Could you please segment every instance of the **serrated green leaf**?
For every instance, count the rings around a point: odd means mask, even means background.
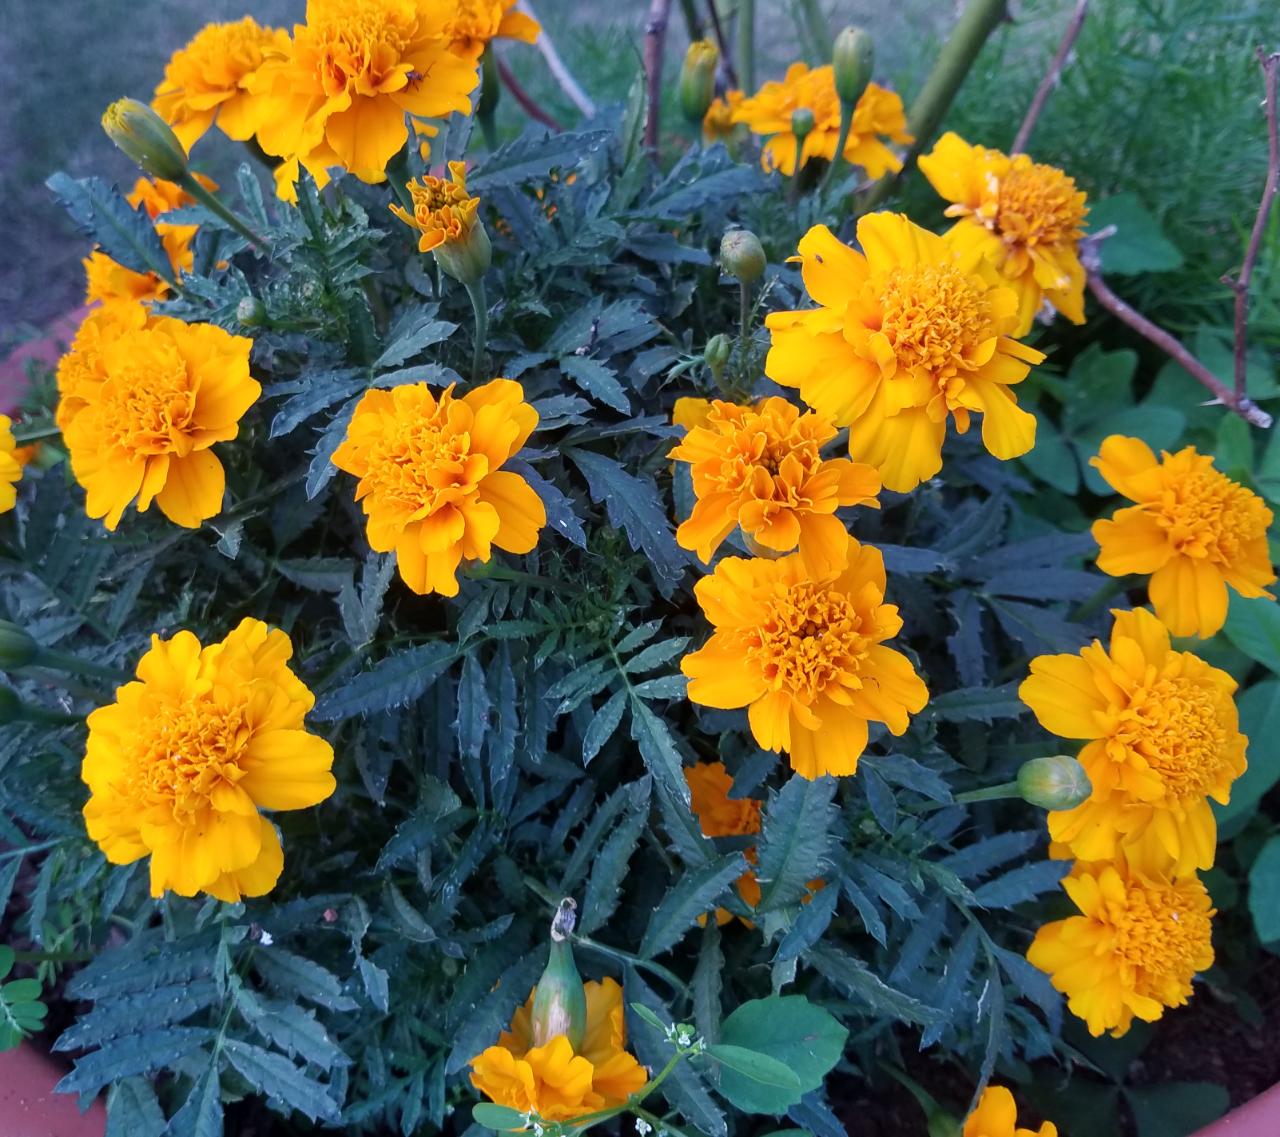
[[[710,863],[686,873],[668,892],[652,913],[639,948],[639,954],[647,959],[663,953],[679,942],[698,917],[711,910],[733,881],[745,871],[747,864],[741,853],[733,853],[718,858]]]
[[[612,695],[594,716],[583,736],[583,751],[582,756],[584,765],[589,764],[615,732],[620,724],[627,700],[627,691],[619,690]]]
[[[651,781],[646,777],[630,795],[627,812],[604,842],[594,859],[584,896],[580,919],[580,927],[583,934],[589,934],[604,926],[617,907],[621,886],[627,874],[629,862],[647,825]]]
[[[319,699],[312,713],[314,719],[324,722],[334,721],[381,712],[416,700],[451,667],[456,658],[456,645],[439,640],[387,656],[372,667]]]
[[[253,1087],[270,1101],[281,1103],[287,1112],[295,1109],[313,1122],[320,1121],[337,1122],[340,1110],[326,1087],[300,1070],[289,1058],[238,1039],[230,1038],[224,1040],[222,1049],[232,1065]]]
[[[826,777],[810,780],[794,775],[771,799],[764,812],[757,873],[762,894],[756,910],[763,914],[798,903],[808,894],[808,881],[822,874],[829,845],[829,830],[835,815],[834,805],[835,778]]]

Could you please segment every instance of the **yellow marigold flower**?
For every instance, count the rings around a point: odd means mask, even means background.
[[[420,180],[411,181],[407,186],[414,208],[412,215],[398,204],[391,204],[390,209],[401,220],[420,232],[419,251],[431,252],[443,244],[463,242],[476,226],[479,198],[468,196],[466,188],[466,163],[455,161],[448,164],[450,180],[427,174]]]
[[[204,648],[193,633],[184,630],[167,641],[153,635],[151,649],[138,661],[137,679],[118,688],[115,702],[91,713],[82,776],[92,794],[83,810],[89,834],[113,864],[128,864],[150,854],[151,894],[158,897],[168,889],[187,897],[203,891],[228,902],[269,892],[282,872],[283,855],[276,829],[260,810],[293,810],[315,805],[334,793],[332,746],[304,729],[304,718],[315,697],[287,666],[293,650],[288,634],[247,617],[222,642]]]
[[[494,39],[507,38],[534,44],[541,30],[540,25],[530,16],[515,9],[518,0],[449,0],[448,6],[453,9],[446,21],[445,31],[457,50],[472,59]]]
[[[221,510],[226,476],[211,446],[237,437],[239,420],[262,391],[249,372],[250,341],[208,324],[192,324],[162,316],[144,324],[100,323],[93,335],[108,329],[89,359],[58,368],[63,401],[71,405],[58,408],[73,474],[87,492],[86,509],[90,517],[101,518],[108,529],[115,529],[129,503],[143,513],[154,501],[172,522],[192,529]]]
[[[792,128],[792,114],[801,108],[811,112],[815,123],[804,139],[799,166],[814,158],[833,159],[838,141],[841,111],[832,64],[811,69],[801,61],[790,66],[783,81],[767,81],[754,96],[743,98],[732,112],[733,123],[745,123],[755,135],[771,136],[764,145],[761,161],[766,170],[776,169],[793,176],[797,167],[797,141]],[[906,130],[906,119],[900,95],[870,82],[856,105],[843,156],[851,164],[863,168],[872,179],[901,169],[902,162],[879,136],[904,145],[914,140]]]
[[[688,430],[705,425],[712,409],[712,400],[696,397],[681,397],[676,400],[673,408],[672,419],[673,425],[680,426]]]
[[[1224,625],[1228,606],[1227,585],[1246,598],[1272,596],[1265,588],[1277,579],[1270,560],[1266,534],[1275,516],[1258,495],[1214,469],[1212,457],[1200,454],[1190,445],[1174,455],[1163,451],[1159,462],[1148,445],[1138,439],[1113,434],[1102,442],[1099,454],[1089,461],[1118,493],[1137,503],[1093,524],[1092,534],[1100,547],[1097,566],[1108,575],[1150,574],[1149,595],[1156,614],[1174,635],[1208,638]]]
[[[1233,696],[1237,682],[1192,653],[1171,650],[1169,632],[1154,615],[1142,609],[1115,612],[1109,651],[1098,641],[1076,653],[1036,657],[1018,693],[1045,728],[1060,736],[1090,740],[1079,755],[1093,785],[1089,800],[1073,809],[1048,813],[1049,835],[1082,861],[1112,860],[1119,849],[1150,865],[1166,865],[1179,876],[1213,866],[1217,825],[1208,798],[1227,803],[1232,782],[1244,772],[1247,740],[1240,732]]]
[[[589,981],[584,984],[587,1012],[584,1039],[577,1053],[565,1034],[558,1035],[536,1047],[532,1022],[533,995],[514,1015],[510,1030],[501,1034],[499,1042],[471,1060],[471,1083],[494,1102],[547,1121],[568,1121],[595,1111],[620,1105],[647,1082],[646,1071],[627,1050],[621,986],[609,977],[600,982]]]
[[[0,413],[0,514],[13,509],[16,503],[16,484],[20,480],[24,463],[19,459],[18,450],[12,428],[12,420],[7,416]]]
[[[493,546],[519,555],[533,550],[547,517],[540,497],[520,475],[500,468],[521,449],[538,422],[537,412],[524,401],[521,384],[501,377],[455,398],[453,385],[435,397],[425,383],[367,392],[358,404],[345,439],[332,456],[335,466],[360,478],[356,496],[367,515],[367,537],[374,551],[396,553],[400,574],[412,591],[452,596],[458,593],[457,569],[463,560],[489,561]]]
[[[470,95],[478,83],[477,49],[459,54],[445,29],[451,6],[415,0],[308,0],[305,24],[295,26],[288,54],[267,60],[245,83],[252,95],[247,112],[258,141],[266,152],[286,159],[277,171],[277,191],[283,199],[295,200],[299,164],[307,169],[321,186],[327,183],[329,167],[342,167],[366,183],[384,182],[386,164],[410,139],[405,115],[428,119],[471,110]]]
[[[740,90],[730,89],[722,96],[718,96],[713,99],[702,121],[703,140],[708,144],[729,139],[733,134],[738,123],[735,116],[745,94]]]
[[[253,134],[253,118],[247,113],[251,97],[245,83],[269,57],[283,56],[289,49],[289,35],[284,29],[264,28],[249,16],[238,22],[207,24],[187,44],[172,55],[154,95],[152,107],[170,126],[188,152],[216,120],[219,127],[231,138],[244,141]]]
[[[1020,295],[1019,320],[1015,335],[1028,333],[1044,299],[1075,324],[1083,324],[1086,275],[1077,253],[1087,209],[1085,192],[1078,190],[1074,180],[1056,167],[1035,163],[1025,153],[1010,157],[997,150],[970,145],[950,131],[939,140],[930,154],[920,157],[918,165],[938,193],[950,203],[945,214],[959,219],[945,237],[969,258],[990,262]]]
[[[1044,1122],[1039,1129],[1033,1130],[1017,1126],[1016,1104],[1008,1088],[992,1085],[985,1089],[975,1109],[965,1120],[962,1137],[1058,1137],[1057,1127],[1051,1122]]]
[[[81,323],[67,351],[59,360],[56,375],[59,398],[55,413],[55,421],[64,434],[75,416],[85,407],[106,378],[103,352],[105,347],[123,334],[145,327],[149,321],[148,311],[142,303],[121,300],[89,313]]]
[[[704,836],[711,838],[730,836],[757,835],[761,827],[761,800],[750,798],[729,798],[733,782],[723,763],[718,762],[701,762],[684,768],[684,774],[690,790],[692,811],[698,819]]]
[[[1017,320],[1018,297],[985,265],[971,270],[958,263],[956,251],[941,238],[917,226],[901,214],[879,213],[863,217],[856,228],[863,253],[844,245],[824,226],[813,227],[798,245],[804,283],[819,307],[805,311],[772,313],[765,319],[773,341],[765,364],[768,376],[784,386],[799,388],[803,400],[838,426],[850,427],[849,453],[879,469],[885,488],[904,493],[939,472],[948,417],[962,434],[969,428],[971,414],[982,413],[982,441],[994,457],[1008,459],[1030,451],[1035,439],[1035,418],[1019,407],[1011,389],[1045,356],[1010,337]]]
[[[1028,951],[1027,960],[1050,976],[1053,986],[1068,997],[1068,1008],[1085,1022],[1094,1037],[1108,1030],[1117,1038],[1126,1033],[1135,1017],[1148,1022],[1160,1019],[1165,1007],[1182,1006],[1191,994],[1193,976],[1212,965],[1211,918],[1214,914],[1206,889],[1196,876],[1174,879],[1120,859],[1110,864],[1077,863],[1062,885],[1081,914],[1042,926]]]
[[[873,468],[845,459],[823,460],[820,449],[838,433],[830,423],[814,412],[802,413],[788,401],[775,395],[750,408],[718,400],[712,401],[705,423],[690,430],[683,441],[670,451],[670,457],[690,464],[696,501],[691,515],[677,529],[677,541],[683,548],[694,550],[706,564],[724,539],[739,526],[747,539],[776,554],[797,549],[812,573],[818,576],[838,568],[847,548],[847,532],[835,512],[838,507],[857,505],[878,506],[879,476]]]
[[[682,670],[690,679],[687,696],[695,703],[721,709],[747,708],[752,734],[761,748],[788,753],[792,768],[804,777],[853,774],[868,740],[868,721],[883,722],[895,736],[906,731],[910,715],[923,709],[929,694],[907,657],[883,644],[902,629],[897,607],[883,603],[886,580],[881,552],[848,536],[844,568],[821,576],[811,574],[799,553],[773,560],[726,558],[695,586],[695,594],[714,631],[707,645],[683,658]]]

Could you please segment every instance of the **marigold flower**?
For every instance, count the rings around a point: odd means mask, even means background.
[[[788,753],[792,768],[804,777],[853,774],[868,740],[868,721],[883,722],[895,736],[905,732],[910,717],[926,704],[929,693],[907,657],[883,644],[902,629],[897,607],[883,603],[886,582],[881,552],[848,536],[844,568],[819,576],[812,575],[798,553],[775,560],[726,558],[695,586],[695,594],[714,631],[707,645],[683,658],[682,671],[689,677],[688,696],[694,703],[724,709],[747,707],[752,734],[762,748]]]
[[[1019,294],[1019,323],[1013,335],[1028,333],[1044,299],[1075,324],[1084,324],[1084,291],[1086,275],[1077,253],[1087,209],[1085,192],[1077,190],[1075,180],[1056,167],[1035,163],[1025,153],[1010,157],[997,150],[970,145],[950,131],[939,140],[930,154],[920,157],[919,167],[938,193],[950,203],[945,214],[958,219],[945,238],[966,256],[991,263]]]
[[[1081,914],[1045,925],[1037,933],[1026,957],[1032,964],[1049,975],[1054,987],[1068,997],[1069,1010],[1083,1020],[1094,1037],[1108,1030],[1116,1038],[1126,1033],[1135,1017],[1148,1022],[1159,1019],[1165,1008],[1184,1005],[1191,993],[1193,976],[1213,964],[1210,897],[1197,876],[1174,879],[1121,859],[1109,864],[1077,863],[1062,885]]]
[[[1058,1137],[1058,1130],[1052,1122],[1045,1122],[1035,1131],[1017,1125],[1016,1104],[1010,1091],[1005,1087],[990,1085],[984,1091],[976,1107],[964,1122],[962,1137]]]
[[[730,798],[733,782],[723,763],[718,762],[700,762],[684,768],[684,774],[691,793],[691,810],[698,819],[704,836],[711,838],[730,836],[752,836],[760,833],[762,801],[752,798]]]
[[[247,111],[251,97],[245,83],[267,58],[286,55],[291,44],[286,30],[262,27],[249,16],[239,21],[205,25],[186,45],[171,56],[153,99],[153,108],[167,121],[188,152],[216,120],[219,127],[231,138],[243,141],[253,134],[253,119]]]
[[[457,569],[463,560],[489,561],[494,547],[516,554],[532,551],[547,517],[540,497],[520,475],[500,468],[521,449],[538,422],[537,412],[524,401],[521,384],[501,377],[455,398],[453,385],[435,397],[425,383],[368,391],[357,406],[346,437],[333,456],[335,466],[360,478],[356,496],[367,515],[367,537],[374,551],[396,553],[400,574],[412,591],[452,596],[458,593]]]
[[[470,95],[478,83],[478,48],[459,53],[445,26],[453,13],[449,5],[426,4],[418,0],[308,0],[305,24],[295,25],[288,53],[281,58],[270,58],[244,82],[253,96],[246,110],[258,142],[266,152],[285,158],[276,175],[279,196],[294,201],[299,164],[307,169],[321,187],[328,182],[328,167],[340,166],[370,184],[385,181],[385,166],[410,137],[404,117],[433,118],[470,110]]]
[[[772,313],[765,319],[773,340],[765,365],[768,376],[784,386],[799,388],[803,400],[838,426],[849,426],[849,453],[879,469],[885,488],[905,493],[938,472],[949,415],[961,433],[968,430],[972,413],[982,413],[982,440],[992,455],[1005,460],[1027,452],[1035,442],[1035,418],[1019,407],[1010,386],[1021,381],[1045,356],[1010,337],[1017,320],[1017,296],[985,265],[971,271],[958,263],[956,250],[899,214],[877,213],[862,218],[857,229],[862,254],[841,243],[825,226],[814,226],[799,243],[804,283],[819,307],[805,311]]]
[[[390,209],[401,220],[420,232],[419,250],[424,253],[432,251],[444,244],[464,242],[478,223],[479,198],[468,196],[466,189],[466,163],[455,161],[448,164],[450,180],[427,174],[420,180],[411,181],[407,186],[414,208],[412,215],[398,204],[391,204]]]
[[[302,809],[325,800],[335,789],[332,746],[304,729],[304,717],[315,697],[287,666],[293,648],[287,634],[247,617],[220,643],[205,647],[187,630],[166,641],[153,635],[151,649],[138,661],[137,679],[118,688],[115,702],[91,713],[82,776],[92,794],[83,810],[89,834],[113,864],[128,864],[150,854],[151,894],[158,897],[168,889],[187,897],[203,891],[227,902],[267,893],[279,877],[284,859],[276,828],[258,811]]]
[[[59,399],[55,412],[55,421],[64,434],[73,418],[85,407],[106,378],[103,353],[106,346],[128,332],[145,327],[150,319],[146,306],[137,302],[128,303],[122,300],[89,312],[81,323],[67,351],[59,360],[56,375]]]
[[[62,404],[58,412],[74,475],[87,492],[86,507],[89,517],[102,518],[107,529],[115,529],[128,505],[133,502],[141,513],[154,501],[172,522],[192,529],[221,510],[226,475],[211,446],[237,437],[239,420],[260,395],[261,387],[249,374],[250,339],[231,335],[216,326],[160,317],[138,324],[135,307],[113,321],[108,313],[87,335],[83,326],[70,354],[78,355],[83,336],[87,358],[61,363],[58,370]]]
[[[446,6],[452,8],[445,25],[445,33],[459,52],[472,59],[493,40],[499,38],[515,39],[527,43],[534,43],[541,31],[540,25],[530,16],[515,9],[518,0],[449,0]]]
[[[691,429],[668,456],[690,464],[696,501],[690,517],[677,529],[677,542],[684,548],[694,550],[707,564],[723,540],[738,526],[747,538],[773,553],[786,553],[798,548],[811,572],[818,576],[838,568],[847,548],[847,532],[835,512],[838,507],[857,505],[878,506],[879,476],[873,468],[845,459],[822,459],[821,448],[838,433],[830,423],[814,412],[802,413],[782,397],[769,397],[750,408],[715,399],[704,424]]]
[[[797,141],[792,129],[792,114],[801,108],[813,113],[814,127],[805,137],[799,163],[800,167],[815,157],[832,161],[839,136],[841,111],[832,64],[810,69],[803,61],[791,64],[783,80],[766,82],[754,96],[742,98],[732,113],[732,122],[745,124],[757,135],[770,136],[763,149],[761,160],[765,170],[777,169],[790,177],[797,170]],[[914,139],[906,130],[906,119],[900,95],[870,82],[856,105],[843,155],[850,164],[863,168],[872,179],[901,169],[902,162],[881,139],[882,135],[899,144],[908,144]]]
[[[1073,809],[1048,813],[1049,834],[1076,858],[1086,861],[1109,861],[1120,850],[1180,875],[1213,866],[1216,843],[1216,820],[1208,798],[1228,803],[1231,783],[1244,772],[1247,740],[1240,732],[1233,694],[1237,685],[1232,677],[1191,653],[1171,650],[1168,629],[1147,610],[1115,611],[1109,651],[1097,640],[1077,653],[1036,657],[1018,693],[1045,728],[1060,736],[1090,740],[1079,755],[1093,786],[1089,799]]]
[[[1117,492],[1137,503],[1093,524],[1092,533],[1100,548],[1097,565],[1107,575],[1150,574],[1149,595],[1156,614],[1175,636],[1210,637],[1222,628],[1228,607],[1227,585],[1246,598],[1273,597],[1264,587],[1275,582],[1266,536],[1275,516],[1258,495],[1214,469],[1212,458],[1189,446],[1174,454],[1162,452],[1159,462],[1145,442],[1114,434],[1103,441],[1099,454],[1089,461]]]
[[[729,139],[733,134],[738,124],[736,113],[745,96],[741,90],[731,88],[722,96],[717,96],[712,100],[702,121],[702,132],[704,141],[708,144]]]
[[[584,985],[587,1008],[586,1027],[582,1045],[577,1052],[565,1035],[558,1035],[543,1045],[533,1046],[532,1012],[533,996],[514,1014],[510,1030],[501,1034],[497,1045],[488,1048],[471,1060],[471,1083],[494,1102],[547,1121],[565,1121],[619,1105],[646,1084],[648,1074],[627,1050],[621,986],[608,977],[601,982],[589,981]]]
[[[684,396],[677,399],[673,408],[672,419],[673,425],[680,426],[688,430],[706,425],[713,406],[713,401],[698,397]]]
[[[16,503],[16,486],[22,475],[23,463],[18,459],[16,442],[12,429],[12,420],[7,416],[0,413],[0,514],[13,509]]]

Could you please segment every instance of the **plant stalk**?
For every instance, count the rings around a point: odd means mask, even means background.
[[[751,362],[750,343],[750,324],[752,311],[751,288],[747,282],[740,282],[740,310],[739,347],[741,362],[741,374],[744,388],[749,389],[751,380],[750,371]]]
[[[473,307],[475,318],[475,331],[471,378],[473,383],[478,383],[481,378],[487,341],[488,323],[487,302],[483,278],[465,285]]]
[[[792,6],[801,35],[802,42],[807,41],[808,50],[815,63],[824,64],[831,61],[832,56],[829,27],[817,0],[792,0]]]
[[[271,251],[269,243],[251,228],[202,184],[188,171],[180,181],[181,187],[200,203],[224,221],[263,254],[269,255]]]
[[[819,187],[819,199],[823,197],[834,182],[837,171],[844,163],[844,153],[851,130],[852,120],[856,107],[841,100],[841,115],[836,148],[828,168]]]
[[[736,70],[743,89],[749,93],[755,90],[755,0],[739,0],[737,19],[737,54]]]
[[[128,682],[132,677],[129,673],[117,668],[91,662],[69,653],[41,647],[28,666],[43,668],[99,678],[121,683]]]

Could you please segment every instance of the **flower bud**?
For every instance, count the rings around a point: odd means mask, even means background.
[[[800,145],[807,136],[813,129],[815,124],[815,118],[813,113],[810,109],[802,107],[793,111],[791,118],[792,131],[797,140],[798,149],[802,148]]]
[[[715,96],[716,73],[719,63],[719,50],[713,42],[704,39],[690,43],[679,78],[678,92],[681,109],[686,120],[695,125],[701,124]]]
[[[709,339],[704,350],[704,360],[713,375],[718,381],[729,361],[732,353],[732,341],[725,333],[719,333]]]
[[[551,926],[551,940],[549,961],[534,991],[531,1020],[534,1047],[541,1046],[560,1035],[566,1036],[575,1053],[579,1052],[584,1036],[587,1010],[584,986],[575,964],[571,945],[568,938],[576,920],[576,903],[569,897],[561,902]]]
[[[26,631],[14,623],[0,620],[0,670],[10,670],[23,667],[31,663],[36,657],[39,651],[39,645]]]
[[[447,274],[465,285],[474,284],[484,276],[492,263],[492,246],[483,222],[477,219],[468,232],[459,240],[445,242],[432,250],[442,270]]]
[[[723,270],[745,284],[753,283],[763,275],[767,262],[763,247],[754,233],[744,229],[735,229],[724,233],[720,249],[720,259]]]
[[[122,98],[111,104],[103,115],[102,126],[112,142],[147,174],[152,177],[180,183],[189,176],[186,151],[168,124],[146,104],[132,98]]]
[[[238,301],[236,312],[236,318],[239,324],[246,327],[261,327],[267,325],[267,314],[265,304],[257,297],[247,296]]]
[[[836,38],[833,55],[835,85],[841,102],[848,107],[856,106],[870,81],[874,66],[874,47],[870,35],[863,29],[856,27],[846,27]]]
[[[1086,801],[1091,793],[1091,782],[1084,768],[1078,760],[1065,754],[1028,760],[1019,770],[1016,781],[1019,794],[1029,803],[1045,809],[1059,811],[1072,809]]]

